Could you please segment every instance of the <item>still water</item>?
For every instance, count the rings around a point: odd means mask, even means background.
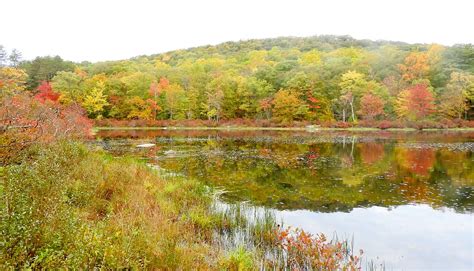
[[[385,265],[387,270],[473,270],[474,224],[474,132],[314,132],[238,131],[140,130],[107,131],[98,131],[97,143],[115,155],[130,154],[140,155],[166,171],[195,178],[223,192],[221,200],[229,203],[244,202],[258,209],[271,209],[283,223],[315,233],[323,232],[327,235],[355,239],[355,248],[362,248],[366,258]],[[144,149],[135,147],[143,143],[155,143],[155,147]]]

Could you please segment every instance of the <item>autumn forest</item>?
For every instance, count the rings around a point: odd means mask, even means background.
[[[138,56],[128,60],[91,63],[87,62],[77,63],[63,60],[59,57],[38,57],[33,60],[21,61],[21,54],[17,51],[1,53],[0,86],[3,93],[21,90],[32,93],[37,99],[54,101],[64,105],[76,104],[83,108],[91,119],[142,120],[205,120],[216,122],[235,119],[265,122],[270,121],[276,125],[291,125],[295,122],[315,123],[343,127],[349,125],[374,126],[386,128],[422,121],[429,126],[436,126],[435,122],[440,120],[448,126],[464,126],[474,115],[474,48],[470,44],[447,46],[436,44],[410,44],[399,42],[357,40],[347,36],[315,36],[306,38],[289,37],[224,43],[214,46],[205,46],[147,56]]]
[[[0,270],[224,270],[239,271],[262,270],[472,270],[474,191],[474,44],[410,44],[405,42],[360,40],[347,36],[322,35],[309,37],[286,37],[246,40],[138,56],[129,59],[97,62],[73,62],[57,56],[40,56],[28,59],[18,50],[0,46]],[[95,44],[90,37],[80,39],[95,49],[81,51],[80,60],[97,51],[102,60],[110,58],[97,47],[109,37],[101,33]],[[84,14],[101,13],[93,27],[103,24],[103,15],[121,4],[113,2],[104,9],[87,10]],[[63,46],[56,44],[53,50],[83,48],[84,42]],[[21,46],[23,31],[16,31],[9,41]],[[144,9],[133,2],[119,19],[128,18],[130,8]],[[132,32],[147,31],[137,20]],[[139,40],[129,39],[131,46],[143,45]],[[115,25],[121,38],[128,32]],[[77,27],[82,31],[84,22],[80,20]],[[160,46],[167,36],[159,35]],[[41,52],[40,48],[33,48],[30,53]]]

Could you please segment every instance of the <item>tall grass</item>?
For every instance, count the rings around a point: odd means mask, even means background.
[[[21,164],[7,166],[2,171],[1,192],[1,241],[0,268],[41,268],[54,269],[66,266],[73,269],[112,268],[181,268],[185,269],[208,268],[213,266],[219,255],[215,255],[205,236],[211,236],[211,230],[204,227],[196,227],[192,220],[188,219],[190,211],[211,216],[208,209],[211,198],[205,195],[205,187],[196,182],[177,178],[171,183],[161,178],[144,164],[130,158],[112,159],[103,154],[90,152],[78,144],[64,142],[56,145],[32,148]]]
[[[352,266],[353,262],[347,260],[352,252],[344,250],[340,242],[333,243],[319,240],[301,232],[290,232],[278,222],[272,212],[252,207],[244,203],[231,205],[220,202],[217,194],[199,182],[178,175],[156,170],[133,158],[113,158],[104,153],[89,150],[79,143],[60,142],[46,146],[33,146],[19,159],[20,163],[8,165],[0,169],[1,178],[0,185],[0,269],[118,269],[242,270],[278,270],[282,269],[303,270],[329,270],[314,260],[328,259],[335,260],[343,267]],[[313,254],[314,249],[324,248],[321,253]],[[333,258],[341,253],[345,254],[343,258]],[[297,246],[287,246],[294,241]]]

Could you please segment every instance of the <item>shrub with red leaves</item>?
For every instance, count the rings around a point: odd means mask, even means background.
[[[42,100],[34,98],[26,94],[14,95],[16,96],[5,97],[0,101],[1,105],[0,112],[0,164],[6,164],[24,149],[34,143],[47,143],[62,139],[75,138],[83,138],[89,136],[92,128],[92,122],[86,117],[83,109],[76,105],[66,107],[54,102],[44,102],[49,99]]]
[[[42,81],[41,85],[37,87],[38,93],[34,96],[36,97],[34,98],[43,103],[47,102],[45,101],[50,101],[54,103],[58,101],[60,96],[60,94],[56,92],[54,92],[50,83],[46,81]]]
[[[361,270],[361,256],[363,252],[361,249],[359,255],[354,255],[347,242],[328,241],[324,234],[312,235],[298,228],[294,229],[289,228],[285,229],[278,229],[276,233],[277,241],[277,246],[285,252],[286,258],[285,262],[286,264],[285,269],[292,270],[349,270],[353,271],[357,270]]]

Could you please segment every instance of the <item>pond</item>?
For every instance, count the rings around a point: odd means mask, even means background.
[[[244,202],[258,209],[269,209],[287,226],[299,227],[310,232],[354,239],[356,248],[363,248],[366,259],[372,259],[378,264],[384,264],[387,270],[473,270],[474,224],[473,220],[474,204],[474,132],[441,132],[373,131],[369,132],[323,131],[309,132],[269,131],[195,130],[165,130],[102,130],[97,133],[97,143],[115,155],[130,153],[144,157],[163,170],[197,179],[212,187],[222,191],[221,200],[228,203]],[[143,149],[135,147],[144,143],[155,143],[155,147]]]

